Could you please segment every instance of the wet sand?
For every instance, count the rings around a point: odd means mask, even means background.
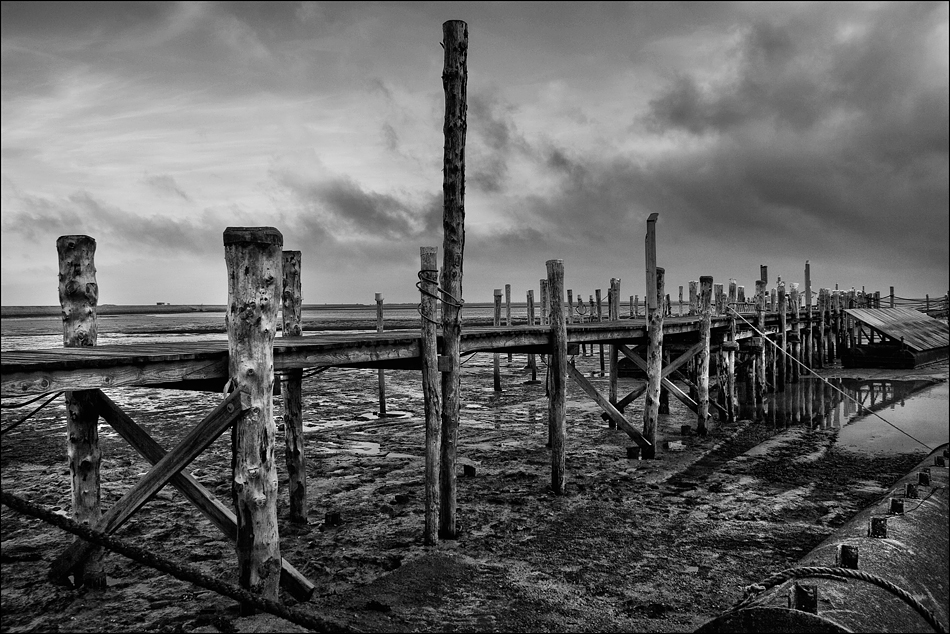
[[[286,478],[281,476],[280,526],[282,554],[318,586],[306,608],[365,631],[691,631],[741,599],[742,588],[794,563],[920,461],[926,450],[875,456],[838,448],[836,428],[780,427],[764,423],[714,424],[709,437],[680,436],[680,425],[695,423],[693,414],[671,398],[671,414],[662,416],[658,441],[682,441],[684,451],[660,451],[657,461],[628,460],[626,433],[607,428],[596,405],[572,384],[568,395],[567,494],[551,495],[544,385],[522,385],[530,377],[519,354],[509,366],[502,354],[502,394],[492,391],[491,356],[485,353],[465,365],[458,462],[474,466],[474,477],[459,477],[460,539],[429,548],[422,546],[423,458],[422,406],[418,372],[387,371],[388,409],[410,413],[404,418],[376,420],[376,371],[333,369],[304,380],[311,525],[302,528],[287,523]],[[233,601],[109,554],[109,589],[61,588],[46,581],[46,569],[68,540],[61,532],[3,507],[0,522],[2,545],[2,631],[132,631],[183,632],[289,631],[294,625],[267,615],[241,618]],[[175,560],[196,563],[209,573],[234,582],[235,553],[214,527],[170,487],[160,493],[116,534]],[[3,437],[1,469],[3,489],[62,512],[70,506],[61,407]],[[220,395],[129,388],[108,392],[167,449],[220,400]],[[103,507],[111,504],[149,468],[121,439],[101,427]],[[226,503],[230,494],[230,437],[226,434],[189,468],[193,475]],[[948,379],[945,362],[917,371],[827,370],[832,375]],[[600,367],[597,357],[576,357],[578,368],[589,375]],[[324,514],[339,511],[342,525],[324,527]],[[634,404],[627,417],[640,426],[640,404]],[[640,381],[621,379],[624,394]],[[591,379],[606,393],[608,378]],[[749,451],[771,438],[765,450]]]

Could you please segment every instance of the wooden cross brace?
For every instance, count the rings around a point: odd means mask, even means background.
[[[112,534],[167,483],[171,483],[232,541],[237,539],[237,520],[233,512],[219,501],[191,475],[181,471],[188,465],[236,421],[249,406],[246,396],[239,392],[233,392],[207,416],[190,431],[172,451],[167,452],[142,428],[137,424],[100,390],[94,390],[100,415],[123,438],[154,466],[150,471],[104,514],[93,529]],[[49,578],[55,581],[63,579],[88,556],[94,546],[78,538],[50,566]],[[316,587],[288,562],[282,558],[281,585],[298,600],[307,601]]]

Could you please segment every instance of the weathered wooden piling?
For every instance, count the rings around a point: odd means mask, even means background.
[[[648,217],[645,241],[646,289],[645,301],[646,305],[648,337],[647,364],[647,389],[644,396],[645,400],[643,412],[644,420],[643,435],[652,447],[643,451],[643,458],[651,458],[655,456],[657,422],[659,411],[659,395],[661,383],[663,331],[663,311],[661,307],[664,290],[664,269],[656,266],[656,229],[657,213],[653,213]]]
[[[550,294],[550,304],[551,352],[549,356],[550,386],[549,393],[549,430],[551,445],[552,477],[552,491],[557,494],[564,494],[566,482],[565,466],[566,418],[567,347],[567,337],[566,320],[563,307],[564,295],[564,269],[562,260],[548,260],[546,264]]]
[[[816,335],[818,352],[817,357],[817,368],[824,368],[826,359],[826,337],[825,333],[826,323],[825,315],[827,308],[827,289],[822,288],[819,290],[818,303],[818,310],[817,325],[818,331]]]
[[[425,415],[425,490],[424,513],[424,545],[434,545],[438,540],[440,497],[441,429],[441,400],[439,390],[440,379],[437,344],[437,306],[438,268],[436,247],[420,247],[421,332],[422,379]]]
[[[777,390],[784,393],[787,380],[788,361],[787,363],[787,330],[788,326],[787,321],[787,314],[788,310],[785,283],[779,280],[777,289],[778,299],[778,309],[780,321],[780,326],[776,341],[778,348],[776,359],[777,368],[776,377]]]
[[[378,384],[379,406],[378,416],[381,418],[386,416],[386,400],[385,373],[383,369],[379,367],[378,372]],[[384,318],[383,305],[384,299],[382,293],[375,293],[377,324],[377,332],[382,333],[384,329]]]
[[[810,271],[810,263],[806,259],[804,268],[805,288],[805,323],[803,349],[803,361],[808,368],[814,368],[813,346],[814,342],[812,316],[812,293]]]
[[[765,338],[766,281],[760,280],[756,282],[756,326],[762,334],[760,340],[754,344],[756,347],[756,400],[757,408],[761,408],[764,403],[764,396],[766,389],[766,353],[765,348],[767,344]]]
[[[531,327],[535,325],[535,309],[533,289],[528,289],[526,296],[526,310],[528,323]],[[537,382],[537,363],[535,353],[528,353],[528,366],[532,374],[530,381]]]
[[[689,307],[688,314],[691,316],[697,315],[699,311],[698,308],[698,295],[699,281],[695,280],[688,281],[689,293]]]
[[[292,369],[284,371],[284,384],[281,391],[283,406],[283,414],[285,449],[285,462],[289,483],[289,518],[292,523],[306,524],[308,515],[306,458],[304,446],[302,407],[302,369]],[[282,251],[282,292],[281,297],[282,319],[282,338],[293,338],[302,336],[302,328],[301,251]],[[384,392],[381,388],[380,401],[384,402]]]
[[[223,236],[228,274],[228,310],[226,314],[229,357],[229,375],[235,390],[247,395],[250,406],[232,427],[232,494],[237,520],[237,559],[241,586],[265,597],[277,600],[281,565],[277,519],[278,478],[274,455],[275,424],[273,414],[273,385],[274,379],[273,348],[280,294],[278,284],[282,277],[282,235],[278,230],[268,227],[228,227]],[[250,608],[243,606],[243,612],[251,612]]]
[[[609,372],[610,377],[609,386],[609,400],[611,404],[616,405],[618,396],[619,362],[619,351],[616,345],[609,345],[609,352],[610,365]],[[608,317],[609,321],[614,322],[619,321],[620,280],[616,278],[611,278],[610,283],[609,306]]]
[[[737,323],[735,314],[737,299],[737,284],[735,279],[730,279],[728,290],[728,305],[729,327],[726,340],[723,344],[723,349],[726,368],[726,400],[727,420],[733,423],[738,417],[738,406],[735,371],[736,355],[740,345],[736,342],[737,334]]]
[[[98,434],[98,413],[94,392],[82,390],[65,392],[67,444],[67,456],[71,486],[71,513],[74,521],[94,527],[102,517],[101,508],[100,475],[101,455]],[[58,284],[63,326],[64,347],[94,347],[97,342],[97,317],[98,289],[94,259],[97,242],[91,237],[83,235],[68,235],[58,238],[56,243],[59,265]],[[97,548],[74,572],[76,584],[94,588],[106,588],[106,573],[101,549]]]
[[[567,303],[568,307],[567,314],[567,320],[570,325],[574,322],[574,316],[573,293],[573,289],[567,289]]]
[[[443,24],[444,69],[442,78],[445,95],[443,190],[444,198],[443,221],[443,247],[442,288],[445,292],[442,302],[442,316],[444,351],[448,360],[447,369],[442,375],[442,501],[440,511],[440,537],[453,539],[457,536],[456,467],[456,452],[460,404],[460,347],[462,287],[464,240],[465,145],[467,128],[467,70],[468,30],[465,21],[451,20]]]
[[[711,303],[713,288],[713,278],[709,276],[701,276],[699,287],[699,310],[700,320],[699,327],[700,341],[702,345],[698,353],[697,378],[698,395],[697,424],[697,432],[702,435],[707,434],[707,422],[709,418],[709,372],[711,309]]]
[[[502,289],[494,289],[494,316],[493,323],[496,328],[501,326],[501,309]],[[500,364],[499,353],[495,352],[493,356],[493,381],[494,391],[498,392],[502,391],[500,377]]]
[[[799,383],[800,379],[800,370],[801,356],[800,343],[801,339],[800,328],[800,308],[799,283],[792,283],[791,288],[791,298],[792,326],[791,331],[788,336],[791,350],[791,382],[795,384]]]
[[[548,280],[543,278],[540,282],[540,321],[541,325],[548,325],[549,321],[549,295]]]
[[[506,315],[506,326],[511,327],[512,325],[511,302],[511,284],[505,284],[505,303],[506,307],[505,311]],[[512,354],[510,351],[508,354],[508,363],[510,364],[512,361]]]

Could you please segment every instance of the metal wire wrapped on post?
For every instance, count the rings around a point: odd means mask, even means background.
[[[437,277],[438,273],[438,269],[426,269],[418,271],[418,280],[415,285],[423,295],[430,297],[461,309],[464,304],[464,300],[456,297],[439,286]],[[435,295],[422,287],[423,282],[434,283],[439,295]],[[422,307],[421,303],[417,305],[417,309],[423,319],[438,326],[442,324],[425,316],[422,312]],[[435,279],[424,277],[425,273],[433,273],[436,275]]]

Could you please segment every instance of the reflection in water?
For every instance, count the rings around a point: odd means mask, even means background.
[[[894,451],[921,446],[869,412],[876,412],[889,422],[933,447],[947,441],[948,384],[921,380],[900,381],[879,379],[852,379],[832,378],[826,382],[812,377],[803,377],[799,383],[786,385],[785,391],[767,394],[763,410],[763,421],[778,428],[803,426],[813,429],[849,429],[840,436],[841,441],[869,449]],[[749,405],[743,389],[739,389],[742,417],[755,419],[755,408]]]

